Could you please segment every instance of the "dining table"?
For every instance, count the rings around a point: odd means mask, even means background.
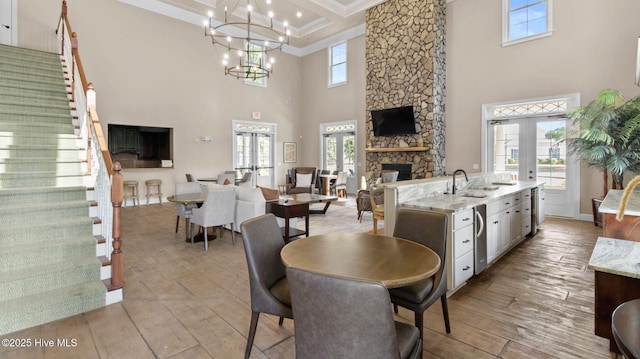
[[[378,235],[367,233],[329,233],[298,239],[285,245],[280,253],[282,262],[288,267],[293,267],[324,275],[329,275],[354,280],[380,282],[388,288],[401,287],[421,282],[435,275],[441,265],[441,259],[433,250],[421,244],[405,239],[390,236]]]
[[[329,195],[330,193],[330,188],[331,180],[333,180],[337,179],[337,175],[329,174],[320,174],[319,177],[321,181],[321,194],[324,195]]]
[[[176,203],[185,205],[194,204],[199,205],[203,203],[206,198],[207,192],[196,192],[198,193],[193,193],[177,194],[168,196],[167,199],[168,201]],[[186,216],[185,219],[186,221],[185,226],[186,242],[190,242],[191,238],[190,227],[191,227],[190,216]],[[199,234],[194,237],[194,242],[204,241],[204,234]],[[211,240],[215,239],[217,235],[208,233],[208,239]]]

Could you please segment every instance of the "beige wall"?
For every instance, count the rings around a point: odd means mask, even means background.
[[[268,88],[245,85],[241,81],[224,75],[220,55],[203,34],[203,28],[111,0],[74,1],[69,0],[69,15],[73,31],[78,32],[80,52],[89,81],[94,83],[98,96],[98,111],[105,130],[107,123],[174,127],[174,169],[142,169],[125,171],[125,178],[134,179],[159,178],[165,180],[164,194],[173,194],[173,182],[185,180],[185,173],[192,173],[195,177],[214,176],[221,171],[232,168],[232,119],[251,120],[252,111],[261,111],[261,121],[277,124],[276,160],[282,162],[282,141],[296,141],[301,132],[302,106],[301,58],[279,52],[273,78],[268,79]],[[61,2],[49,0],[34,0],[19,3],[20,46],[37,47],[55,28]],[[276,185],[284,182],[285,165],[278,166]],[[201,136],[213,136],[213,142],[198,142]],[[304,156],[304,149],[299,147],[299,155]],[[32,28],[30,19],[38,19]]]
[[[640,9],[640,2],[636,0],[603,1],[599,0],[562,0],[553,2],[554,36],[507,47],[501,47],[501,0],[456,0],[447,4],[447,34],[446,159],[447,173],[457,168],[471,169],[473,163],[481,163],[481,104],[557,95],[578,92],[581,96],[582,105],[587,104],[602,88],[614,88],[619,90],[628,98],[639,95],[640,91],[634,84],[637,39],[640,34],[640,23],[637,19]],[[581,172],[581,213],[591,213],[590,198],[602,195],[600,174],[583,168]]]
[[[329,88],[328,83],[327,65],[328,59],[327,49],[323,49],[305,57],[302,62],[302,71],[304,80],[302,97],[304,126],[300,129],[303,136],[302,144],[306,148],[302,163],[320,167],[321,161],[319,132],[321,123],[358,120],[357,151],[357,159],[358,163],[356,176],[364,175],[365,121],[365,59],[364,55],[365,41],[364,35],[348,41],[347,46],[347,67],[348,84]]]
[[[80,36],[80,49],[87,73],[99,92],[98,107],[103,122],[141,124],[175,127],[175,170],[144,170],[129,175],[144,178],[156,177],[182,181],[185,171],[198,176],[211,175],[231,166],[231,119],[249,120],[251,111],[261,111],[263,121],[278,123],[277,161],[282,161],[282,141],[298,141],[298,165],[318,165],[320,156],[318,135],[319,123],[355,119],[359,120],[358,135],[358,161],[364,162],[365,75],[364,36],[349,41],[349,84],[327,89],[326,49],[300,59],[284,54],[279,55],[276,69],[267,89],[248,86],[223,75],[216,52],[203,36],[201,28],[132,7],[113,0],[68,0],[73,29]],[[627,98],[640,94],[634,83],[637,38],[640,34],[640,2],[636,0],[554,0],[554,33],[551,37],[507,47],[501,47],[501,0],[455,0],[447,4],[446,161],[447,173],[457,168],[471,169],[473,163],[481,163],[481,104],[580,92],[583,105],[596,96],[600,89],[608,87],[620,89]],[[31,0],[18,3],[19,46],[55,50],[54,29],[61,2],[52,0]],[[590,213],[589,198],[600,195],[600,174],[583,169],[581,177],[581,213]],[[214,136],[213,143],[194,143],[202,135]],[[280,165],[278,183],[283,182],[285,165]]]

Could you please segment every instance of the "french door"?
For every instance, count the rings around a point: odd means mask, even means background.
[[[274,149],[275,125],[271,124],[244,122],[234,121],[234,169],[241,175],[247,172],[252,172],[251,182],[251,186],[258,186],[270,188],[275,188],[275,178],[274,167],[275,153]]]
[[[567,121],[564,117],[551,117],[528,117],[516,119],[494,120],[489,123],[488,134],[488,146],[487,153],[489,158],[488,165],[490,171],[505,172],[511,173],[512,178],[525,181],[541,181],[545,183],[545,210],[546,214],[573,218],[577,217],[579,204],[579,182],[578,163],[568,154],[566,145]]]
[[[17,7],[16,0],[0,0],[0,44],[11,45],[15,45],[16,35],[16,29],[13,23],[17,12],[16,5]]]
[[[356,161],[355,150],[355,141],[356,137],[355,128],[355,123],[349,122],[340,122],[321,125],[322,147],[321,151],[322,155],[321,161],[322,165],[322,169],[343,172],[348,172],[350,175],[355,176],[355,165]]]

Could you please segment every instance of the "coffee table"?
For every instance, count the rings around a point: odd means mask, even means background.
[[[265,207],[266,213],[273,213],[276,217],[284,218],[286,224],[281,229],[281,230],[285,243],[289,243],[292,238],[303,235],[309,236],[309,202],[298,201],[287,197],[278,199],[279,200],[266,201]],[[305,230],[303,231],[296,228],[290,228],[289,222],[291,218],[295,218],[298,217],[305,217]]]
[[[326,214],[331,202],[338,200],[338,197],[336,196],[323,195],[306,193],[299,194],[286,195],[282,197],[292,199],[296,201],[302,202],[306,202],[310,204],[315,203],[325,203],[324,209],[319,210],[309,209],[309,214]]]

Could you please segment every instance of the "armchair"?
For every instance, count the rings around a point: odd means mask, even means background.
[[[315,180],[317,175],[317,171],[316,167],[297,167],[288,171],[286,181],[286,194],[313,193],[313,189],[315,184]]]
[[[363,212],[367,211],[372,212],[374,207],[371,203],[383,204],[383,193],[379,193],[375,198],[371,199],[370,193],[370,189],[362,189],[358,191],[356,200],[358,215],[358,220],[361,221]],[[383,183],[387,183],[396,182],[399,172],[394,170],[382,170],[380,173],[380,177],[376,180],[376,184]],[[384,219],[383,217],[378,219]]]

